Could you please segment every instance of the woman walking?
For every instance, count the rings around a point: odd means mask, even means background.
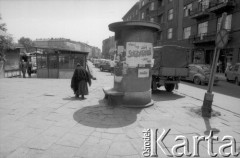
[[[88,93],[88,87],[87,83],[88,83],[90,87],[91,85],[91,79],[89,74],[85,69],[85,68],[78,63],[76,68],[72,77],[71,83],[71,87],[73,90],[75,94],[75,97],[78,98],[80,94],[81,96],[81,98],[85,100],[84,95],[88,95],[89,91]]]

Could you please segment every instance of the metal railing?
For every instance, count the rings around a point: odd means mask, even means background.
[[[204,33],[196,35],[189,36],[191,37],[189,38],[192,42],[193,43],[200,43],[211,42],[215,41],[216,36],[216,32],[211,32],[213,33]]]
[[[216,40],[216,36],[217,32],[213,31],[215,32],[205,33],[195,35],[191,35],[189,38],[189,40],[193,43],[201,43],[214,42]],[[230,30],[228,30],[229,34],[229,40],[233,39],[232,38],[232,31]]]
[[[198,7],[197,7],[190,11],[190,16],[192,16],[196,14],[199,14],[202,13],[200,14],[207,13],[207,9],[209,8],[209,5],[200,5],[199,3]]]
[[[234,5],[235,4],[235,0],[212,0],[209,4],[209,8],[215,7],[222,4],[227,4]]]

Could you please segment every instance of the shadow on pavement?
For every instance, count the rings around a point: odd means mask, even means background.
[[[152,91],[152,99],[155,101],[162,101],[175,100],[186,97],[184,96],[183,96],[176,94],[172,92],[168,92],[164,90],[158,90],[160,89]]]
[[[204,123],[205,123],[206,131],[204,133],[205,135],[209,135],[212,130],[213,134],[216,134],[220,132],[220,130],[216,128],[212,128],[210,123],[209,118],[203,117]]]
[[[137,114],[139,114],[142,109],[136,108],[127,108],[119,106],[108,106],[105,100],[100,100],[98,105],[88,106],[82,108],[74,112],[73,116],[74,120],[83,125],[98,128],[114,128],[123,127],[129,125],[133,123],[137,120]]]

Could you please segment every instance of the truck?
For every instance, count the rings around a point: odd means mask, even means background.
[[[153,57],[154,63],[152,69],[152,90],[156,90],[162,86],[164,86],[167,92],[171,92],[175,89],[174,88],[178,89],[178,84],[180,81],[182,77],[187,77],[188,75],[189,54],[189,52],[187,48],[178,46],[160,46],[162,47],[157,46],[159,47],[154,47],[154,52]]]

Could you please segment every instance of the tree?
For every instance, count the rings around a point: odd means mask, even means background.
[[[21,37],[18,41],[18,43],[23,45],[26,50],[27,53],[28,51],[28,53],[35,50],[34,48],[34,44],[32,40],[29,38]]]
[[[13,48],[13,38],[7,33],[5,32],[7,31],[6,24],[1,22],[0,23],[0,61],[5,60],[5,52],[8,48],[9,49]],[[1,15],[0,16],[0,20],[2,20]]]
[[[7,31],[6,24],[4,23],[0,23],[0,30],[4,31],[5,33]],[[0,20],[2,20],[1,14],[0,16]]]

